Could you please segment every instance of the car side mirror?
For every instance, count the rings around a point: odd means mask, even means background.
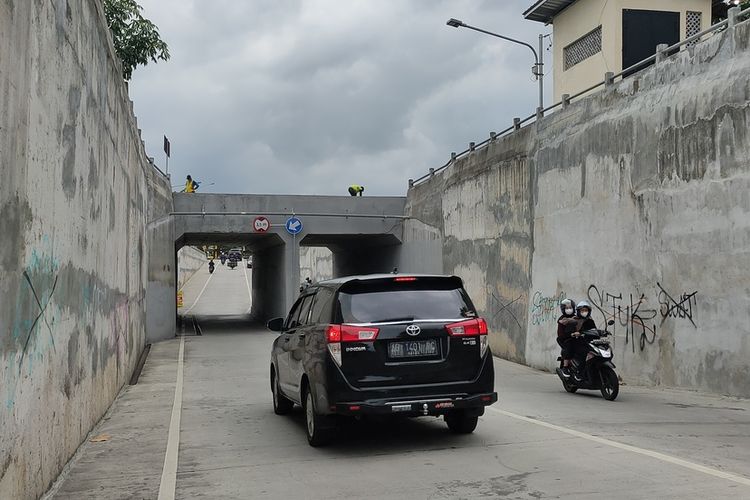
[[[611,326],[615,324],[615,321],[611,319],[607,322],[608,327],[609,326]]]
[[[284,318],[280,317],[279,317],[271,319],[267,323],[267,328],[272,331],[281,332],[283,328]]]

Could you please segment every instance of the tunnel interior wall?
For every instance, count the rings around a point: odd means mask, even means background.
[[[386,273],[391,272],[398,266],[399,260],[399,245],[376,246],[364,245],[354,245],[346,247],[332,247],[333,259],[333,273],[334,277],[338,277],[376,273]]]
[[[325,280],[333,277],[333,256],[331,251],[326,247],[303,247],[300,248],[300,275],[301,281],[308,277],[314,282]]]
[[[181,289],[197,271],[203,268],[207,269],[208,259],[205,253],[197,247],[191,246],[184,246],[177,251],[177,290]]]
[[[169,210],[170,201],[164,195],[161,208],[149,197],[150,191],[169,193],[169,181],[148,163],[120,69],[115,57],[100,2],[92,0],[62,2],[0,1],[0,214],[0,435],[0,498],[37,498],[44,493],[130,376],[144,345],[146,288],[149,274],[148,262],[150,215]]]
[[[647,384],[682,387],[750,397],[750,324],[745,320],[750,302],[750,133],[750,21],[681,52],[655,66],[576,103],[462,158],[423,184],[408,191],[407,213],[437,232],[442,242],[444,272],[461,275],[482,314],[490,320],[492,352],[539,368],[552,369],[559,353],[555,333],[559,299],[565,297],[592,302],[597,324],[613,318],[615,363],[624,379]],[[427,235],[406,232],[406,244],[428,240]]]

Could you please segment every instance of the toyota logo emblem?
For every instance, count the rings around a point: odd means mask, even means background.
[[[421,328],[417,325],[414,324],[410,325],[406,328],[406,333],[411,336],[417,336],[421,332]]]

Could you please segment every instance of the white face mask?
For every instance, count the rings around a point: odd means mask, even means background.
[[[588,317],[589,313],[589,311],[588,311],[583,310],[579,313],[582,318],[584,318]]]
[[[565,312],[566,315],[572,315],[574,312],[575,311],[571,308],[566,308],[564,312]]]

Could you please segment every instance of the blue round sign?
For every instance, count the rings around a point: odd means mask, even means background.
[[[292,216],[287,220],[285,225],[287,232],[293,235],[299,234],[303,230],[303,226],[302,222],[298,217]]]

